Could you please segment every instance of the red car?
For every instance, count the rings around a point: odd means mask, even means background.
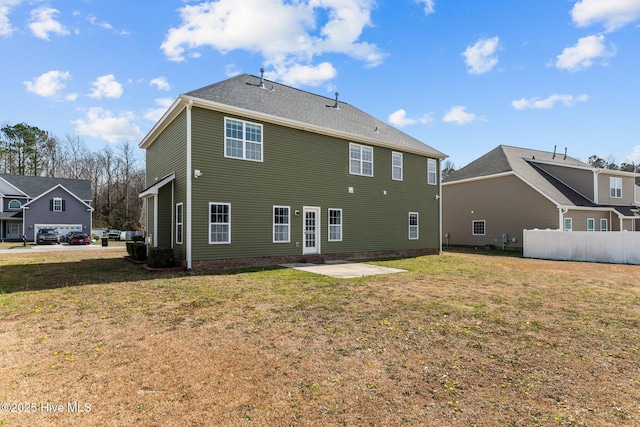
[[[86,233],[75,233],[73,234],[72,234],[69,240],[69,245],[78,244],[90,244],[91,240],[90,236]]]

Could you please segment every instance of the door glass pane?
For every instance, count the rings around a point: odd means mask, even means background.
[[[305,232],[306,230],[305,239],[305,248],[312,248],[316,247],[316,216],[315,212],[305,212]]]

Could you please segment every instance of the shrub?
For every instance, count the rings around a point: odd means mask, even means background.
[[[137,261],[143,261],[147,260],[147,248],[145,244],[137,242],[127,242],[126,245],[128,254],[132,258]]]
[[[173,252],[173,248],[154,247],[150,247],[147,262],[148,266],[154,268],[168,268],[174,266]]]
[[[134,249],[133,247],[135,243],[133,242],[127,241],[126,243],[126,247],[128,255],[131,257],[135,256],[134,255]]]

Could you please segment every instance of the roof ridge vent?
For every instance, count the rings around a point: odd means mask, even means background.
[[[333,107],[335,109],[339,109],[338,96],[339,98],[339,92],[335,92],[335,103]]]
[[[264,72],[265,72],[264,68],[261,68],[260,71],[261,74],[259,86],[258,87],[262,89],[265,89],[264,78]]]

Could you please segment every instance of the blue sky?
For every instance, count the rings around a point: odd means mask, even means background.
[[[458,169],[500,144],[552,151],[555,147],[585,161],[593,154],[619,162],[640,162],[640,0],[259,0],[178,1],[0,0],[0,125],[22,123],[40,127],[63,139],[67,135],[80,136],[92,151],[128,140],[136,146],[177,95],[243,73],[258,75],[263,66],[267,78],[332,98],[337,90],[340,98],[445,153]]]

